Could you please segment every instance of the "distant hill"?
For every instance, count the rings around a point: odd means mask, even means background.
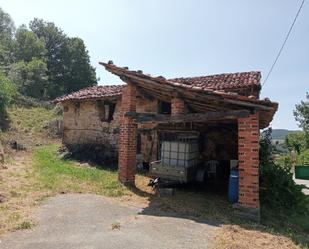
[[[279,129],[273,129],[272,132],[272,139],[277,140],[284,140],[287,134],[288,135],[290,133],[297,132],[300,130],[295,130]]]

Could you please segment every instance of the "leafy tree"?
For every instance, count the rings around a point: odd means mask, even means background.
[[[13,36],[15,29],[14,23],[10,16],[0,8],[0,66],[2,71],[6,71],[8,66],[12,62],[13,42]]]
[[[22,26],[17,29],[15,36],[16,41],[15,42],[15,57],[16,61],[22,61],[29,62],[34,58],[43,59],[47,51],[46,52],[45,46],[45,42],[43,38],[38,38],[36,34],[34,32],[30,31],[25,27],[27,26]]]
[[[285,138],[285,143],[290,151],[295,150],[299,155],[302,150],[306,149],[307,143],[306,139],[306,135],[305,132],[300,131],[298,132],[289,133]]]
[[[301,127],[305,133],[306,135],[306,147],[309,148],[309,95],[307,92],[306,96],[306,100],[308,101],[301,101],[301,103],[297,105],[296,106],[296,110],[294,110],[294,112],[295,120],[299,123],[299,127]]]
[[[7,79],[3,73],[0,73],[0,127],[1,129],[5,128],[5,126],[7,122],[7,116],[6,109],[7,105],[9,105],[15,93],[15,89],[14,86],[11,81]]]
[[[68,40],[66,36],[62,30],[55,26],[55,24],[51,22],[46,22],[41,19],[36,18],[30,22],[30,28],[39,38],[43,38],[45,42],[45,47],[47,51],[45,57],[47,65],[48,72],[49,86],[47,90],[47,93],[50,98],[54,98],[58,96],[63,94],[64,90],[64,86],[66,81],[68,77],[68,65],[69,59],[67,46]]]
[[[11,70],[9,72],[9,78],[14,82],[16,86],[18,91],[22,94],[38,99],[43,100],[47,98],[46,94],[48,82],[47,73],[47,67],[45,62],[40,59],[35,58],[29,62],[21,61],[16,63],[11,66]]]
[[[78,90],[84,87],[96,85],[97,84],[95,72],[94,68],[90,66],[90,61],[88,53],[82,40],[78,38],[68,38],[62,30],[55,26],[55,24],[51,22],[46,22],[41,19],[34,19],[29,25],[31,30],[40,38],[44,38],[46,51],[45,60],[47,64],[49,84],[47,90],[47,94],[50,98],[54,98],[63,94]]]
[[[69,56],[69,75],[68,79],[65,83],[65,92],[68,93],[79,90],[79,89],[90,86],[93,86],[97,84],[95,70],[90,64],[90,59],[84,43],[82,39],[78,38],[69,38],[68,46]]]

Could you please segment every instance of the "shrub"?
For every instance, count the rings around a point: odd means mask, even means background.
[[[81,161],[88,161],[101,166],[107,166],[114,169],[117,168],[118,152],[116,147],[115,149],[115,146],[108,143],[103,143],[105,144],[77,144],[67,145],[61,148],[59,152],[66,158],[72,158]]]
[[[41,101],[31,97],[23,95],[19,93],[16,93],[14,100],[11,102],[16,105],[16,106],[29,108],[32,107],[42,107],[47,109],[51,109],[55,106],[54,105],[46,101]]]
[[[1,73],[0,74],[0,128],[3,129],[7,127],[8,121],[8,116],[6,111],[6,107],[10,104],[13,97],[15,93],[15,88],[13,84]]]
[[[297,165],[308,166],[309,166],[309,149],[302,151],[297,157]]]
[[[299,154],[305,149],[307,148],[307,135],[305,132],[301,131],[297,131],[289,134],[285,137],[285,143],[288,148],[290,151],[294,150]]]
[[[271,139],[271,130],[267,130],[262,133],[260,141],[260,170],[261,180],[260,178],[261,188],[260,195],[262,206],[270,208],[273,210],[292,213],[307,214],[309,213],[308,206],[308,200],[302,191],[303,187],[299,185],[295,184],[291,170],[291,165],[292,165],[290,157],[285,157],[278,163],[274,163],[271,157],[272,152]]]

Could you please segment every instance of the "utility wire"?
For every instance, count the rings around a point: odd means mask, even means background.
[[[262,86],[264,86],[273,70],[280,56],[287,41],[295,24],[297,19],[304,4],[305,0],[302,0],[301,4],[298,10],[291,26],[289,30],[281,47],[271,67],[263,83],[262,82]]]

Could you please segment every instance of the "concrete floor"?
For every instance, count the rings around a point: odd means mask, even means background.
[[[167,248],[171,249],[192,248],[207,248],[217,227],[204,221],[192,220],[172,214],[160,212],[157,216],[155,210],[152,211],[153,215],[144,215],[141,208],[123,205],[111,199],[95,195],[86,194],[67,194],[57,196],[49,199],[38,211],[38,225],[30,230],[20,230],[7,235],[1,239],[0,249],[70,249],[129,248],[162,249]],[[112,229],[118,226],[121,228]]]

